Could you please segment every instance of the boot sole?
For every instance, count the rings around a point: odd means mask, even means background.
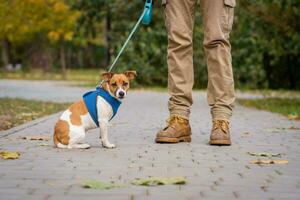
[[[210,140],[209,143],[211,145],[217,145],[226,146],[230,146],[231,145],[231,141],[229,140]]]
[[[191,136],[181,136],[183,137],[175,138],[159,137],[158,136],[155,140],[156,143],[174,143],[185,142],[189,142],[187,143],[191,142]]]

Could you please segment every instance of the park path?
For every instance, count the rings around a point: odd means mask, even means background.
[[[276,114],[247,108],[237,105],[231,122],[233,146],[227,147],[217,147],[207,145],[211,123],[204,92],[194,92],[194,103],[191,116],[192,136],[192,143],[168,144],[157,144],[153,142],[156,131],[163,127],[168,113],[166,105],[168,94],[161,92],[132,91],[121,106],[118,114],[112,122],[109,131],[110,140],[117,145],[117,149],[105,149],[100,146],[98,139],[98,128],[87,133],[87,141],[93,148],[85,150],[65,150],[53,148],[51,141],[30,141],[19,139],[23,136],[38,135],[51,136],[54,124],[58,117],[58,113],[0,133],[0,150],[17,151],[21,152],[20,158],[16,160],[0,160],[0,199],[6,200],[13,199],[45,199],[49,200],[68,199],[74,200],[79,199],[125,199],[129,200],[146,199],[162,200],[167,199],[271,199],[299,199],[300,193],[300,138],[299,121],[291,121],[284,117]],[[189,183],[180,186],[176,185],[152,187],[133,186],[129,184],[130,180],[149,176],[186,176]],[[279,159],[289,160],[287,165],[273,165],[261,166],[249,162],[258,158],[246,153],[262,151],[283,154]],[[113,181],[118,184],[124,185],[124,187],[107,190],[100,190],[84,189],[79,185],[86,180],[97,180],[107,182]],[[83,89],[73,88],[75,92],[70,96],[70,100],[75,97],[80,98]],[[57,90],[54,95],[63,96],[70,88],[65,85],[66,89]],[[3,87],[0,81],[1,95]],[[44,147],[41,143],[50,144]]]
[[[3,97],[17,98],[32,99],[44,101],[63,102],[72,102],[78,99],[78,97],[84,93],[87,89],[87,88],[72,86],[70,85],[76,85],[76,82],[56,81],[41,81],[37,80],[33,81],[25,80],[6,80],[0,79],[0,98]],[[263,96],[258,94],[237,92],[238,98],[262,98]],[[205,91],[199,91],[196,93],[200,93],[205,96]]]
[[[17,98],[32,99],[44,101],[65,102],[70,102],[74,101],[78,98],[78,94],[83,94],[86,88],[79,87],[71,87],[69,83],[64,81],[42,81],[36,80],[38,81],[20,80],[0,80],[0,98],[3,97]]]

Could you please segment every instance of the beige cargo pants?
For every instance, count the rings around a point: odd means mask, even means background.
[[[204,40],[203,45],[207,59],[208,73],[208,78],[207,97],[208,103],[211,107],[212,119],[221,119],[228,120],[232,114],[233,104],[235,99],[234,88],[234,84],[231,60],[231,46],[228,38],[232,28],[234,14],[235,0],[200,0],[201,13],[203,18],[204,34]],[[193,30],[195,9],[197,0],[162,0],[162,4],[164,8],[165,16],[165,20],[168,37],[168,54],[167,58],[168,70],[168,88],[170,96],[168,104],[171,115],[178,115],[187,119],[189,118],[190,108],[193,102],[192,97],[192,90],[194,81],[193,60]]]

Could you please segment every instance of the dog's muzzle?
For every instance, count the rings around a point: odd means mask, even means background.
[[[117,98],[118,98],[122,99],[126,97],[126,91],[121,88],[119,88],[116,93]]]

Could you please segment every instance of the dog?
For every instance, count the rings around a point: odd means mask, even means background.
[[[102,73],[102,83],[97,87],[95,91],[91,91],[83,95],[83,98],[79,101],[74,103],[65,111],[64,111],[55,125],[53,139],[55,146],[59,148],[72,148],[85,149],[90,148],[90,145],[86,143],[81,143],[85,137],[86,131],[99,127],[100,127],[100,141],[105,148],[115,148],[115,145],[109,142],[108,137],[108,126],[109,122],[115,115],[123,99],[125,98],[130,87],[130,81],[134,79],[137,75],[136,71],[127,71],[120,74],[116,74],[109,72]]]

